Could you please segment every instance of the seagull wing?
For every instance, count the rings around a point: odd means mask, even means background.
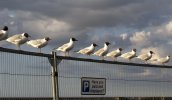
[[[142,60],[144,60],[148,59],[148,55],[146,54],[141,54],[143,55],[138,55],[140,56],[136,57]]]
[[[0,33],[0,37],[4,35],[4,34],[1,30]]]
[[[85,48],[80,50],[76,53],[86,54],[91,50],[89,48]]]
[[[159,61],[157,62],[166,63],[170,60],[165,58],[161,58],[157,60]]]
[[[41,39],[36,39],[38,40],[31,40],[27,42],[27,44],[33,46],[33,47],[37,47],[42,44],[42,43]]]
[[[104,50],[104,48],[102,48],[100,49],[93,54],[94,55],[101,56],[103,54]]]
[[[119,52],[118,52],[115,50],[110,52],[105,56],[113,57],[119,54]]]
[[[132,52],[128,52],[123,54],[122,53],[121,57],[125,58],[129,58],[134,55],[133,54]]]
[[[65,44],[57,48],[56,50],[61,51],[65,51],[68,47],[68,43]]]
[[[17,41],[21,40],[22,37],[21,34],[16,34],[18,35],[15,35],[11,37],[10,37],[6,40],[9,42],[19,42]]]

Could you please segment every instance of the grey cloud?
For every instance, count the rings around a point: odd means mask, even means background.
[[[4,1],[0,1],[0,8],[5,9],[7,14],[2,14],[2,16],[6,16],[11,13],[16,14],[14,18],[6,17],[2,17],[8,19],[13,19],[15,24],[10,26],[10,30],[12,27],[12,34],[17,34],[15,33],[25,31],[29,32],[37,38],[38,37],[45,36],[50,35],[48,36],[53,36],[54,39],[50,42],[49,46],[58,46],[68,41],[69,37],[76,37],[81,41],[77,45],[77,49],[82,46],[86,46],[92,43],[92,42],[96,42],[97,44],[102,45],[102,42],[108,41],[112,43],[112,48],[120,47],[127,48],[137,47],[136,45],[132,45],[131,41],[128,38],[123,41],[121,37],[119,32],[117,37],[117,35],[113,35],[113,31],[110,33],[103,33],[106,35],[100,36],[96,33],[95,35],[94,30],[101,28],[108,29],[108,28],[123,27],[128,28],[132,27],[133,30],[139,30],[144,29],[150,27],[154,27],[165,23],[169,19],[162,16],[169,16],[171,11],[171,5],[172,1],[170,0],[163,1],[159,0],[155,3],[154,0],[146,0],[142,1],[134,0],[130,1],[122,0],[114,0],[116,1],[108,0],[94,0],[96,1],[89,0],[85,1],[77,0],[64,0],[66,1],[58,0],[52,0],[48,1],[42,0],[31,0],[27,1],[19,0],[8,0]],[[166,38],[161,38],[157,36],[151,36],[149,40],[150,42],[144,45],[144,47],[148,47],[152,45],[156,46],[167,42]],[[57,30],[57,27],[63,25],[57,22],[61,23],[65,23],[70,28],[65,28],[61,30]],[[127,32],[129,38],[132,34]],[[52,25],[54,30],[49,29]],[[0,22],[5,22],[5,21],[0,19]],[[56,24],[53,24],[53,21],[56,21]],[[161,6],[158,5],[161,3]],[[68,33],[72,33],[71,35]]]
[[[58,0],[52,0],[48,1],[44,0],[28,0],[30,1],[22,0],[5,0],[7,1],[2,1],[0,2],[0,6],[2,9],[5,8],[12,10],[19,10],[35,12],[44,15],[55,18],[62,21],[66,22],[72,25],[75,31],[76,30],[82,30],[83,28],[90,27],[112,27],[120,25],[130,27],[142,28],[146,27],[150,25],[157,25],[161,24],[168,19],[163,18],[164,14],[167,16],[171,15],[171,5],[172,1],[170,0],[163,1],[159,0],[155,2],[153,1],[155,0],[146,0],[142,1],[134,0],[130,1],[122,0],[114,0],[116,1],[108,0],[93,0],[95,1],[89,0],[86,1],[82,0],[64,0],[66,1]],[[161,4],[161,6],[158,5]]]

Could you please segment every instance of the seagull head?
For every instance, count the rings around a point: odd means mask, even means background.
[[[122,48],[118,48],[120,52],[121,51],[124,50]]]
[[[6,26],[4,26],[3,29],[4,31],[8,31],[8,27]]]
[[[73,38],[70,39],[73,41],[79,41],[77,39]]]
[[[94,47],[99,46],[97,44],[93,43],[93,45]]]
[[[111,44],[109,42],[105,42],[105,43],[107,46]]]
[[[136,49],[134,48],[133,47],[132,51],[136,52]]]
[[[167,58],[170,58],[170,55],[168,55]]]
[[[52,40],[48,37],[43,38],[47,41]]]
[[[150,54],[154,54],[154,52],[152,51],[150,51]]]
[[[23,33],[22,35],[26,37],[26,38],[31,37],[28,33]]]

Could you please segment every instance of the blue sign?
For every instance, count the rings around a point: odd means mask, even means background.
[[[104,95],[106,90],[105,86],[106,88],[106,79],[104,78],[96,78],[84,77],[82,78],[81,79],[81,94],[84,95]]]
[[[89,92],[90,88],[89,90],[90,86],[90,82],[88,81],[84,81],[86,80],[82,81],[83,82],[82,85],[83,85],[82,88],[82,92]]]

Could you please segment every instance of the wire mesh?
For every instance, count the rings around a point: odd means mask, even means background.
[[[100,63],[96,62],[80,61],[67,59],[66,61],[64,58],[58,66],[59,72],[59,86],[60,96],[63,97],[162,97],[160,96],[165,97],[163,96],[170,97],[172,94],[172,69],[170,68],[161,68],[141,66],[124,65],[118,64]],[[81,77],[105,78],[106,78],[106,95],[99,95],[93,96],[89,95],[81,95]]]
[[[4,52],[0,52],[0,88],[0,96],[1,98],[6,97],[50,97],[52,96],[51,85],[51,66],[48,61],[48,58],[46,57],[35,56],[19,54]]]
[[[88,59],[79,59],[71,57],[63,57],[57,56],[57,60],[62,59],[58,66],[59,78],[58,76],[59,84],[59,93],[61,98],[74,97],[80,98],[81,97],[170,97],[172,94],[172,73],[171,75],[172,69],[168,66],[160,66],[136,64],[121,63],[117,63],[105,61],[92,60]],[[0,52],[0,66],[1,64],[0,71],[0,97],[43,97],[47,98],[52,96],[51,81],[51,66],[48,60],[49,55],[33,53],[25,52],[21,51],[21,52],[13,50],[9,50]],[[106,78],[106,95],[81,95],[81,77]],[[0,48],[0,51],[5,50],[3,49]]]

